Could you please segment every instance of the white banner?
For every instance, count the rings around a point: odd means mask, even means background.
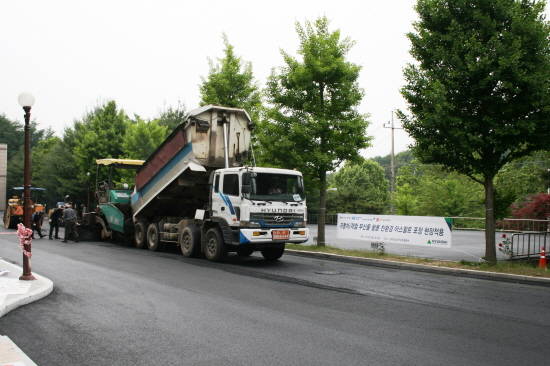
[[[353,214],[338,214],[338,227],[337,232],[338,238],[363,240],[375,242],[415,245],[431,247],[437,247],[450,248],[452,239],[451,231],[449,226],[443,217],[411,216],[377,215]]]

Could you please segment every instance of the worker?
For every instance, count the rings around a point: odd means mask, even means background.
[[[52,235],[55,230],[55,239],[59,239],[58,233],[59,229],[59,222],[63,214],[63,209],[60,207],[56,207],[53,211],[50,218],[49,219],[50,228],[49,233],[49,239],[52,240]]]
[[[42,238],[46,235],[42,235],[41,228],[43,212],[41,211],[40,211],[38,212],[33,213],[32,218],[32,237],[34,240],[34,232],[36,231],[41,239]]]
[[[65,225],[65,231],[64,238],[63,242],[66,244],[72,233],[74,237],[74,241],[77,242],[79,238],[76,226],[77,222],[77,215],[75,211],[70,204],[66,204],[63,213],[63,218]]]

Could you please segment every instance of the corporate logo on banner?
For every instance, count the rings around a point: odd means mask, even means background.
[[[408,216],[383,215],[343,214],[338,214],[338,227],[337,232],[338,238],[371,241],[380,241],[386,243],[406,244],[433,247],[447,248],[451,247],[451,230],[444,217]]]

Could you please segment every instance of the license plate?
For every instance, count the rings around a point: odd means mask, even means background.
[[[272,232],[272,236],[273,240],[285,240],[289,239],[290,235],[290,231],[288,230],[273,230]]]

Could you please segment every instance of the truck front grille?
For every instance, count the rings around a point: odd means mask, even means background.
[[[263,226],[289,226],[290,224],[294,224],[304,221],[304,215],[296,213],[250,213],[250,221],[259,223]]]

